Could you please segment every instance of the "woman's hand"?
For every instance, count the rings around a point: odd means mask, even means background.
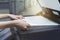
[[[26,22],[22,20],[17,19],[19,20],[14,20],[15,22],[16,27],[20,28],[18,29],[23,29],[23,30],[32,26]]]
[[[10,18],[15,20],[16,19],[22,19],[24,17],[21,15],[17,15],[9,14],[9,16]]]

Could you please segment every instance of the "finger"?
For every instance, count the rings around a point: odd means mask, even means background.
[[[16,20],[19,18],[14,18]]]
[[[27,28],[33,27],[29,24],[28,23]]]
[[[18,16],[17,18],[19,19],[23,19],[25,17]]]
[[[10,18],[13,20],[17,20],[19,18]]]
[[[24,19],[24,18],[21,14],[20,17]]]
[[[18,29],[22,31],[26,31],[28,29],[26,28],[25,28],[21,26],[22,27],[17,27]]]
[[[24,16],[20,15],[18,16],[22,17]]]
[[[26,31],[27,29],[27,27],[25,25],[24,27],[20,29],[23,31]]]
[[[20,15],[18,16],[22,16],[22,17],[24,16]]]

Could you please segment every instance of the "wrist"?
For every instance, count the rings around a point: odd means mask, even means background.
[[[6,28],[11,27],[15,27],[16,25],[15,21],[6,21],[8,22],[3,22],[3,23],[5,27]]]
[[[7,14],[9,18],[11,15],[11,14]]]
[[[17,22],[16,24],[15,20],[11,21],[8,21],[7,23],[9,28],[10,27],[16,27]]]
[[[17,20],[13,20],[12,23],[14,26],[17,26],[18,23]]]

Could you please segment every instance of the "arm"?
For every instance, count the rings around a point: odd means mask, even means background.
[[[10,14],[0,14],[0,18],[5,18],[9,17]]]
[[[24,17],[20,16],[22,15],[18,15],[6,14],[0,14],[0,18],[4,18],[9,17],[13,19],[18,19],[20,20],[13,20],[4,22],[0,22],[0,28],[4,28],[11,27],[18,27],[23,29],[29,27],[30,27],[30,25],[24,21],[20,19]]]
[[[17,27],[21,29],[24,29],[30,27],[30,25],[24,21],[19,19],[19,20],[8,21],[4,22],[0,22],[0,28],[4,28],[13,27]]]
[[[0,18],[6,18],[17,19],[22,19],[24,17],[20,15],[19,15],[7,14],[0,14]]]
[[[0,29],[3,28],[14,27],[15,26],[15,22],[13,21],[7,21],[3,22],[0,22]]]

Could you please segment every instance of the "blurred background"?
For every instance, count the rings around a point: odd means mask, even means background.
[[[0,0],[0,13],[9,13],[9,1],[7,0]]]

